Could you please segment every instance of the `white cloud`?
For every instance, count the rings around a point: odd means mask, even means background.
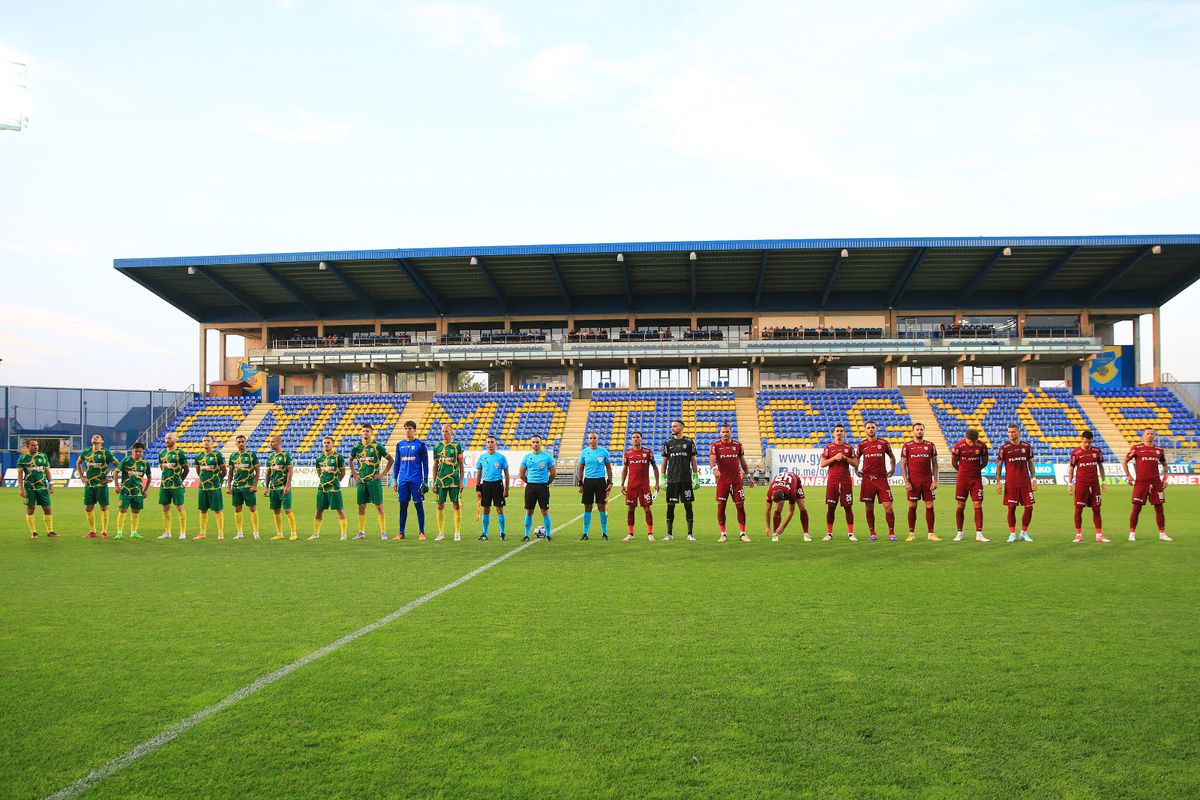
[[[141,332],[141,326],[137,325],[127,331],[90,321],[97,317],[76,314],[68,315],[50,307],[14,306],[0,305],[0,319],[4,319],[9,330],[46,332],[45,336],[31,337],[0,331],[0,347],[13,364],[23,364],[33,360],[52,358],[61,359],[77,351],[79,342],[87,342],[101,352],[136,354],[151,356],[172,356],[172,350],[154,344]]]
[[[518,70],[518,82],[522,89],[545,100],[555,102],[573,99],[583,93],[585,84],[582,67],[588,64],[590,57],[589,47],[581,43],[568,43],[547,48],[521,64]]]
[[[299,112],[290,119],[259,117],[248,120],[242,124],[245,130],[271,140],[279,142],[324,145],[335,144],[348,136],[353,125],[315,117],[305,112]]]

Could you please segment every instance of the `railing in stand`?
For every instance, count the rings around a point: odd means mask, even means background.
[[[1161,384],[1179,398],[1181,402],[1195,417],[1200,418],[1200,404],[1193,397],[1180,383],[1171,373],[1161,373]]]
[[[157,436],[175,416],[183,406],[196,397],[195,385],[193,384],[176,396],[175,402],[153,420],[150,425],[143,433],[140,440],[148,447],[156,440]]]

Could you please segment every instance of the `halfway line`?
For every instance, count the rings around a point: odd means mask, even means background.
[[[48,796],[44,800],[60,800],[77,797],[91,787],[144,756],[161,748],[207,719],[299,669],[378,629],[514,556],[536,543],[535,539],[511,550],[449,583],[414,600],[376,621],[338,639],[333,642],[257,679],[214,704],[195,713],[137,745],[124,754],[100,766],[74,783]],[[556,532],[580,519],[581,514],[566,523],[555,527],[551,532]]]

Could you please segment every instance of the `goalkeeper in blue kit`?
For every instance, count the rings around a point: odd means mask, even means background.
[[[420,540],[425,540],[425,516],[423,502],[424,495],[428,491],[429,459],[426,444],[416,437],[416,423],[410,420],[404,423],[405,438],[396,444],[393,472],[394,482],[400,504],[399,515],[399,531],[393,541],[405,539],[409,501],[415,505]]]

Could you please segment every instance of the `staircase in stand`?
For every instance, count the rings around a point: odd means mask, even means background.
[[[1096,397],[1092,395],[1077,395],[1076,398],[1087,417],[1095,427],[1095,431],[1109,446],[1118,458],[1122,458],[1132,443],[1128,441],[1101,405]]]
[[[754,396],[736,398],[734,402],[737,421],[737,430],[738,438],[742,445],[747,461],[753,470],[757,462],[763,459],[763,452],[757,401]],[[707,454],[701,454],[700,462],[704,464],[707,460]]]
[[[262,421],[266,414],[275,408],[275,403],[263,402],[255,405],[247,415],[234,433],[221,448],[222,455],[228,456],[236,452],[236,440],[238,436],[244,436],[248,439]]]

